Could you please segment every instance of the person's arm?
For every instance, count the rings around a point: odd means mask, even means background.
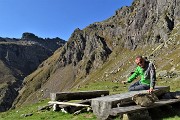
[[[154,65],[151,63],[150,70],[150,87],[149,92],[150,94],[153,90],[155,86],[156,77],[156,73]]]
[[[121,81],[121,83],[126,84],[127,83],[131,83],[139,74],[139,73],[138,66],[133,73],[128,79],[129,80]]]
[[[153,88],[153,90],[155,86],[156,76],[155,68],[153,64],[151,64],[150,71],[150,88]]]
[[[128,78],[127,82],[130,83],[139,75],[139,72],[138,67],[137,67],[132,75]]]

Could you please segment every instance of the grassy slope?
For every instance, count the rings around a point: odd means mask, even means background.
[[[0,120],[40,120],[71,120],[69,119],[76,120],[96,120],[95,114],[94,116],[92,112],[90,112],[82,113],[78,115],[68,114],[60,112],[53,112],[52,110],[48,111],[49,110],[42,111],[38,111],[38,107],[41,106],[47,105],[47,102],[50,100],[42,100],[35,104],[29,105],[19,108],[2,113],[0,113]],[[111,94],[115,93],[119,93],[125,91],[126,91],[127,87],[128,86],[120,87],[121,85],[118,83],[107,82],[109,81],[106,82],[99,82],[91,83],[80,89],[80,90],[97,89],[107,89],[111,91]],[[170,108],[166,107],[164,108],[151,110],[154,112],[150,112],[154,115],[153,117],[155,118],[169,120],[179,120],[180,118],[180,108]],[[32,116],[24,117],[23,118],[23,114],[28,114],[30,113],[34,114]],[[176,107],[180,105],[180,104],[177,104]],[[172,85],[172,89],[176,89],[173,87]],[[167,85],[166,83],[165,85]]]
[[[48,100],[43,100],[45,101],[40,101],[40,102],[35,104],[26,106],[13,110],[7,111],[9,112],[0,113],[0,120],[71,120],[69,119],[76,120],[83,120],[85,119],[90,120],[94,120],[95,118],[95,117],[92,113],[88,114],[90,113],[84,113],[77,116],[70,114],[63,113],[61,112],[45,111],[38,111],[38,106],[42,106],[47,105]],[[30,113],[34,114],[31,116],[25,117],[22,115],[26,114],[29,114]]]
[[[139,54],[144,55],[148,55],[153,52],[153,50],[159,45],[151,47],[145,46],[141,46],[144,47],[135,51],[124,50],[117,48],[111,55],[108,61],[100,68],[94,71],[85,79],[77,79],[73,91],[90,90],[95,90],[99,89],[110,90],[110,94],[121,93],[127,91],[128,85],[124,85],[120,84],[120,81],[126,79],[129,72],[130,72],[134,69],[133,62],[135,56]],[[48,111],[44,111],[38,112],[37,110],[38,106],[47,105],[48,100],[45,100],[33,105],[29,105],[24,107],[2,113],[0,113],[0,120],[17,120],[15,119],[24,120],[34,120],[32,119],[41,120],[70,120],[68,119],[77,120],[94,120],[97,118],[91,113],[85,113],[75,116],[71,114],[66,114],[59,112]],[[157,73],[162,70],[166,70],[169,72],[173,71],[174,69],[179,72],[180,70],[180,47],[178,43],[180,38],[179,30],[180,24],[172,31],[171,40],[164,45],[165,46],[154,53],[155,58],[155,62],[157,69]],[[157,116],[159,119],[172,120],[180,120],[180,108],[170,108],[166,107],[165,110],[161,109],[162,110],[154,110],[156,113],[155,119]],[[180,90],[180,80],[179,76],[177,77],[157,79],[157,85],[166,85],[166,86],[170,85],[171,91],[175,91]],[[21,117],[22,114],[27,114],[29,113],[33,113],[33,115],[28,117]],[[180,105],[178,104],[175,106],[177,107]],[[145,48],[145,51],[141,51]]]

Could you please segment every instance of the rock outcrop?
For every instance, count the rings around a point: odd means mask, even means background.
[[[52,55],[54,51],[65,44],[65,41],[59,38],[49,39],[44,40],[44,39],[38,37],[31,33],[23,33],[23,35],[21,39],[1,38],[0,39],[0,90],[0,111],[4,111],[9,109],[11,106],[14,100],[18,94],[18,91],[21,87],[24,78],[35,70],[36,70],[39,65],[50,56]]]

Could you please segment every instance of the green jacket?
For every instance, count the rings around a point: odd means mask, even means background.
[[[141,76],[140,83],[143,84],[149,85],[151,88],[154,88],[155,84],[156,76],[155,69],[153,63],[152,63],[148,61],[146,61],[145,64],[145,68],[141,68],[140,66],[137,66],[134,72],[128,79],[128,83],[132,82],[134,79],[140,75]]]

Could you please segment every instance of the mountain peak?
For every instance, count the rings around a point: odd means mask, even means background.
[[[25,32],[24,34],[23,32],[21,39],[23,40],[27,40],[38,39],[38,35],[37,37],[35,34],[27,32]]]

